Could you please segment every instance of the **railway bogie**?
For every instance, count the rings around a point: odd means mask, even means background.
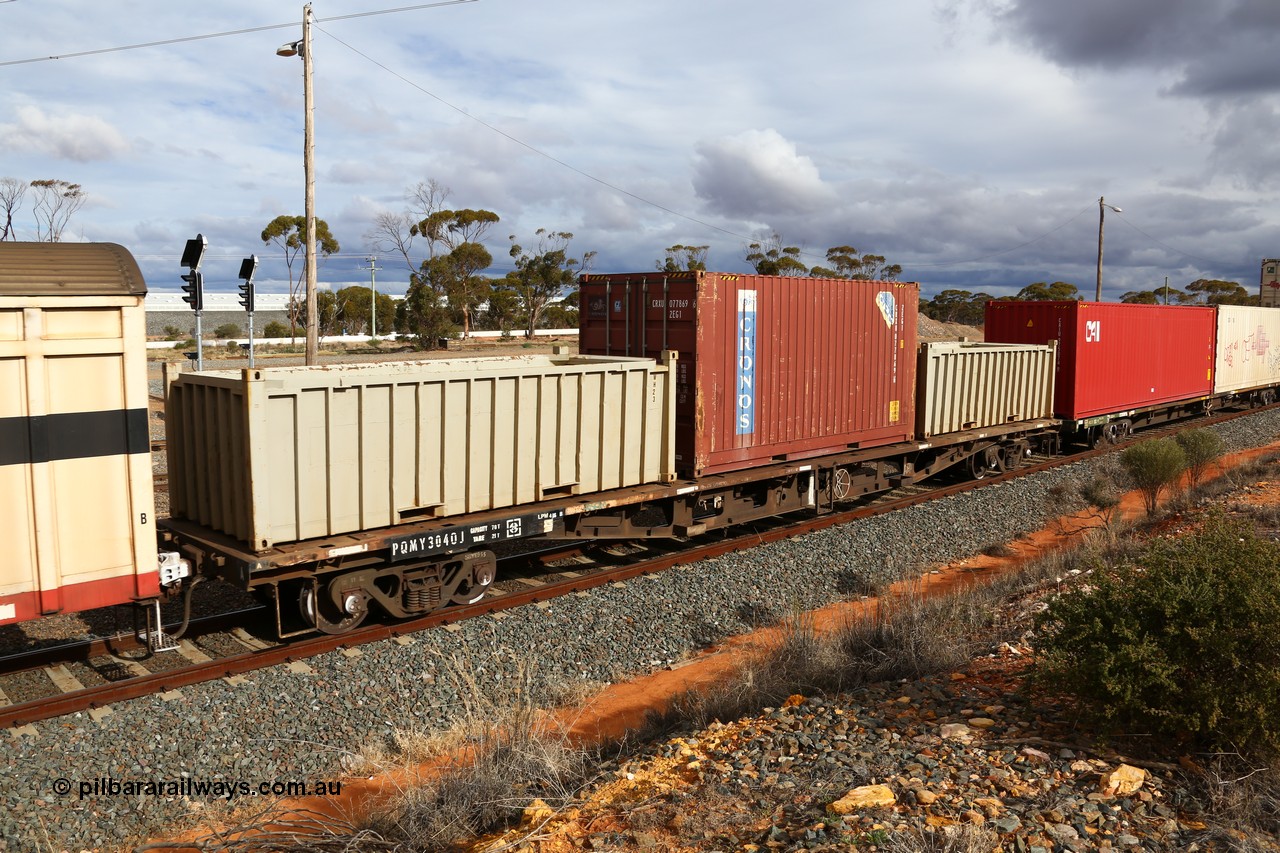
[[[1003,474],[1071,443],[1112,444],[1144,429],[1223,407],[1274,404],[1280,383],[1280,311],[1051,303],[991,303],[988,343],[915,346],[917,285],[706,274],[585,277],[582,346],[587,355],[201,372],[168,383],[167,420],[172,518],[153,519],[140,275],[128,252],[116,246],[0,246],[0,475],[0,492],[18,511],[0,514],[0,539],[32,546],[0,569],[0,622],[101,604],[144,603],[158,644],[158,600],[216,576],[274,602],[279,633],[346,633],[377,612],[399,620],[482,599],[496,577],[495,545],[511,539],[681,539],[794,514],[819,515],[897,487],[914,487],[945,472],[977,480]]]

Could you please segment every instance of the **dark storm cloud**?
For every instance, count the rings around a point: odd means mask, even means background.
[[[1169,93],[1190,96],[1228,96],[1280,91],[1280,62],[1274,47],[1280,32],[1280,5],[1271,0],[1077,0],[1068,4],[1055,0],[1013,0],[996,18],[1050,59],[1065,67],[1095,67],[1113,70],[1135,67],[1163,69],[1179,75]]]
[[[1280,151],[1269,142],[1280,137],[1280,110],[1258,106],[1251,109],[1233,111],[1222,123],[1214,139],[1215,165],[1222,170],[1239,176],[1251,185],[1272,188],[1280,185]]]

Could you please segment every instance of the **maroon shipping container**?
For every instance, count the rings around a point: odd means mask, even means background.
[[[665,350],[677,350],[676,468],[684,476],[699,476],[910,439],[912,434],[919,285],[910,283],[725,274],[702,272],[588,275],[581,278],[581,353],[657,357]]]
[[[1215,308],[1207,307],[1085,302],[1014,302],[994,301],[987,303],[985,333],[987,342],[1044,344],[1055,340],[1059,342],[1055,395],[1055,414],[1065,419],[1077,420],[1211,395],[1215,352]]]

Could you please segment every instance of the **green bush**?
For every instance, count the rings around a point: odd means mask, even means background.
[[[1121,452],[1120,461],[1142,495],[1148,516],[1153,515],[1158,505],[1159,494],[1168,485],[1176,480],[1186,466],[1186,457],[1182,448],[1172,438],[1146,440]]]
[[[1224,450],[1223,442],[1217,434],[1208,430],[1198,428],[1178,433],[1174,439],[1183,451],[1186,459],[1186,467],[1191,487],[1195,487],[1201,479],[1210,464],[1221,456]]]
[[[263,338],[286,338],[290,337],[290,331],[287,325],[278,321],[270,321],[263,329],[261,333]]]
[[[1039,657],[1033,680],[1038,687],[1077,696],[1087,713],[1113,729],[1188,738],[1199,745],[1255,753],[1280,752],[1280,545],[1257,537],[1246,523],[1214,515],[1200,531],[1177,539],[1157,540],[1131,564],[1095,572],[1091,588],[1057,597],[1037,620]]]
[[[241,337],[242,331],[238,325],[233,323],[226,323],[220,325],[215,329],[213,334],[216,339],[224,339]]]

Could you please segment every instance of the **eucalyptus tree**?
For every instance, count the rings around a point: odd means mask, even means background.
[[[60,242],[64,231],[70,219],[83,205],[88,198],[81,185],[58,179],[31,180],[30,185],[34,196],[32,206],[36,224],[37,239],[42,242]]]
[[[20,208],[28,187],[27,183],[12,177],[0,178],[0,211],[3,215],[4,219],[0,234],[0,241],[16,241],[17,237],[13,222],[14,213]]]
[[[546,308],[554,299],[576,293],[577,275],[589,270],[596,252],[585,252],[580,258],[570,257],[569,247],[574,235],[569,232],[538,229],[535,233],[537,244],[533,251],[528,251],[511,236],[510,254],[517,267],[502,280],[501,285],[516,295],[524,316],[526,338],[532,338]]]
[[[664,249],[665,258],[656,262],[655,266],[658,271],[670,273],[685,271],[703,271],[707,269],[706,260],[709,249],[709,245],[701,245],[697,246],[677,244]]]
[[[306,216],[279,215],[269,222],[260,235],[263,245],[274,245],[282,250],[288,271],[290,299],[288,309],[290,321],[290,336],[295,338],[298,323],[305,311],[305,293],[300,300],[299,295],[306,281],[305,254],[303,258],[303,268],[295,281],[293,273],[293,263],[306,247]],[[326,221],[316,218],[316,245],[318,254],[326,257],[340,251],[340,244],[331,232]]]
[[[461,316],[463,337],[470,335],[473,315],[489,295],[491,284],[480,272],[492,265],[493,257],[481,241],[490,227],[500,221],[499,215],[487,209],[439,210],[412,226],[411,233],[415,236],[424,236],[433,248],[431,255],[420,267],[420,285],[433,287],[447,298],[449,306]]]

